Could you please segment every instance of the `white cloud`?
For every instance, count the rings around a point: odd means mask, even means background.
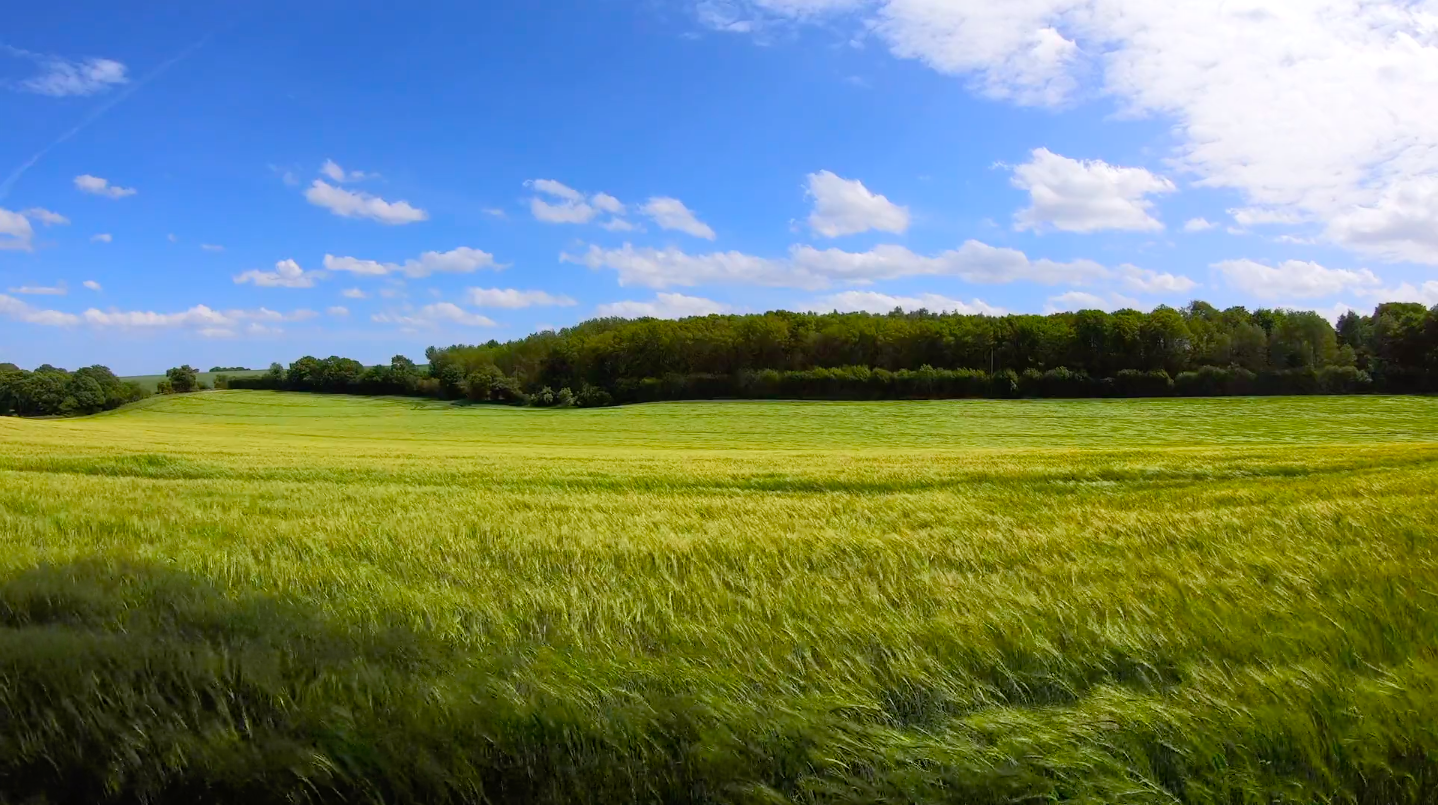
[[[1216,227],[1216,224],[1210,222],[1204,218],[1201,217],[1188,220],[1183,227],[1184,232],[1191,233],[1195,233],[1207,231]]]
[[[483,269],[499,270],[506,267],[496,262],[492,254],[468,247],[460,247],[447,252],[426,251],[417,259],[409,259],[402,264],[386,263],[349,257],[342,257],[326,254],[323,265],[327,271],[348,272],[364,276],[382,276],[390,274],[402,273],[411,278],[421,278],[436,273],[470,273]]]
[[[23,301],[0,294],[0,315],[27,323],[50,326],[72,326],[83,323],[99,328],[121,328],[150,329],[191,328],[201,335],[214,338],[221,329],[231,331],[243,324],[256,325],[268,330],[267,325],[281,322],[306,320],[315,316],[313,311],[301,309],[286,314],[262,308],[254,310],[217,310],[201,305],[175,313],[159,313],[148,311],[124,311],[113,309],[107,311],[91,308],[79,315],[57,311],[37,309]]]
[[[1179,142],[1174,168],[1194,176],[1202,186],[1236,190],[1250,207],[1281,209],[1328,227],[1327,235],[1339,244],[1380,257],[1438,263],[1438,248],[1403,224],[1411,219],[1438,225],[1438,208],[1402,202],[1438,179],[1438,38],[1438,7],[1430,0],[1243,0],[1239,2],[1155,2],[1148,0],[869,0],[837,8],[862,11],[854,27],[870,32],[900,58],[918,60],[941,72],[969,78],[983,93],[1024,103],[1062,103],[1102,96],[1129,116],[1155,116],[1170,124]],[[744,14],[797,19],[814,14],[792,0],[729,1]]]
[[[501,219],[507,219],[508,217],[506,213],[503,209],[495,208],[485,208],[481,211],[487,215]]]
[[[332,316],[341,317],[349,316],[350,311],[345,306],[332,306],[327,309],[327,313]]]
[[[200,248],[205,251],[210,252],[222,252],[226,249],[223,245],[209,244],[201,244]]]
[[[113,236],[109,233],[99,233],[94,235],[90,238],[91,242],[108,243],[113,242]]]
[[[0,51],[16,57],[28,59],[37,65],[39,73],[27,79],[10,84],[20,90],[53,97],[84,96],[96,94],[128,81],[126,65],[112,59],[92,58],[74,60],[31,52],[11,47],[0,45]]]
[[[575,202],[583,201],[584,195],[578,191],[558,181],[547,179],[537,179],[524,183],[538,192],[564,200]]]
[[[85,288],[92,291],[98,292],[102,290],[101,284],[92,280],[87,280],[82,283]]]
[[[71,223],[69,219],[63,215],[38,207],[24,210],[20,213],[30,219],[37,221],[45,226],[60,225],[67,225]]]
[[[338,216],[367,218],[388,225],[403,225],[427,220],[429,216],[425,210],[412,206],[406,201],[389,202],[383,199],[361,191],[344,189],[327,183],[321,179],[316,179],[305,193],[306,198],[311,204],[328,209]]]
[[[588,204],[582,201],[562,201],[558,203],[551,203],[537,197],[530,199],[531,214],[538,220],[545,223],[566,224],[584,224],[590,222],[598,215],[598,211]]]
[[[533,306],[572,306],[576,304],[574,299],[562,295],[556,296],[543,291],[532,290],[468,288],[465,295],[466,302],[474,306],[513,309],[525,308]]]
[[[1116,293],[1103,296],[1081,291],[1073,291],[1048,298],[1045,308],[1046,314],[1084,310],[1100,310],[1110,312],[1122,309],[1142,309],[1140,301]]]
[[[358,288],[349,288],[341,292],[341,297],[352,299],[363,299],[367,298],[367,294],[362,290]]]
[[[332,160],[328,158],[320,169],[320,173],[337,183],[356,182],[375,178],[379,175],[356,170],[347,172]]]
[[[186,310],[174,313],[158,313],[150,311],[123,311],[114,309],[103,311],[93,308],[86,310],[82,317],[85,322],[99,327],[143,328],[209,327],[220,328],[232,328],[244,322],[269,322],[302,321],[314,317],[314,312],[302,309],[286,314],[264,308],[253,310],[216,310],[204,305],[197,305]]]
[[[410,328],[430,328],[445,324],[454,324],[477,327],[488,327],[497,326],[494,321],[482,315],[467,311],[450,302],[440,302],[424,306],[416,311],[405,313],[384,313],[372,315],[372,320],[378,323],[398,324]]]
[[[550,202],[536,196],[530,199],[531,214],[540,222],[560,224],[582,224],[589,223],[600,213],[601,209],[586,202],[583,193],[558,181],[549,179],[537,179],[525,181],[525,186],[533,189],[538,193],[549,196],[558,201]],[[593,198],[607,205],[612,201],[622,211],[623,205],[607,194],[599,193]]]
[[[11,250],[30,251],[33,247],[34,229],[26,216],[20,213],[0,208],[0,250]]]
[[[113,199],[117,199],[137,194],[137,190],[133,188],[128,188],[110,184],[107,179],[86,174],[75,177],[73,181],[76,188],[86,193],[102,196]]]
[[[1339,214],[1330,220],[1327,232],[1331,238],[1356,250],[1390,260],[1438,264],[1438,174],[1394,181],[1374,203]]]
[[[0,293],[0,316],[26,323],[48,326],[71,326],[79,323],[80,317],[73,314],[58,311],[38,309],[21,300]]]
[[[1212,267],[1223,275],[1229,285],[1265,300],[1311,299],[1382,286],[1380,279],[1367,269],[1354,270],[1330,269],[1313,262],[1290,260],[1275,267],[1246,259],[1219,262]]]
[[[1245,229],[1257,226],[1286,225],[1292,225],[1301,223],[1305,220],[1301,215],[1291,210],[1255,207],[1228,209],[1229,215],[1233,218],[1238,227]]]
[[[611,232],[629,232],[634,231],[638,228],[626,219],[620,218],[614,218],[604,223],[600,224],[601,228]]]
[[[606,193],[601,192],[593,195],[590,202],[594,208],[600,211],[614,215],[621,215],[625,213],[626,209],[625,205],[613,196]]]
[[[198,330],[197,333],[201,336],[207,338],[234,338],[237,334],[233,329],[222,327],[206,327]]]
[[[11,287],[7,289],[9,293],[25,295],[66,295],[68,290],[65,284],[62,282],[54,286],[27,286]]]
[[[683,232],[692,236],[713,241],[717,236],[713,229],[699,220],[680,200],[668,197],[653,197],[648,200],[641,211],[663,229]]]
[[[1128,265],[1118,268],[1118,275],[1124,286],[1133,291],[1152,294],[1177,293],[1186,293],[1198,287],[1198,283],[1185,276],[1168,273],[1160,273]]]
[[[708,299],[673,293],[658,293],[653,301],[623,301],[598,305],[595,312],[598,317],[646,318],[674,319],[715,314],[727,312],[728,307],[720,303]]]
[[[1358,291],[1358,295],[1371,299],[1376,302],[1415,302],[1430,307],[1438,304],[1438,281],[1427,281],[1418,286],[1406,282],[1394,287]]]
[[[807,305],[807,309],[817,312],[856,312],[887,313],[897,308],[912,311],[923,309],[932,312],[991,315],[996,316],[1006,315],[1007,311],[978,299],[968,302],[931,293],[926,293],[915,296],[896,296],[870,291],[846,291],[820,298]]]
[[[836,283],[858,284],[912,276],[951,276],[977,283],[1003,283],[1022,280],[1047,284],[1080,283],[1114,276],[1112,271],[1093,261],[1059,262],[1045,259],[1032,260],[1019,250],[992,247],[977,241],[969,241],[959,248],[928,257],[896,245],[882,245],[865,252],[849,252],[837,249],[820,250],[810,246],[793,246],[786,258],[763,258],[732,251],[692,255],[677,249],[634,248],[631,244],[608,250],[592,245],[584,255],[561,254],[561,260],[597,269],[607,268],[618,272],[620,284],[660,288],[718,283],[821,289]]]
[[[872,193],[858,180],[846,180],[827,170],[808,175],[807,195],[815,202],[808,220],[809,227],[817,234],[831,238],[874,230],[900,234],[907,230],[910,220],[908,209],[890,202],[885,196]]]
[[[1042,231],[1051,227],[1062,231],[1084,233],[1108,230],[1149,231],[1163,229],[1163,224],[1151,215],[1151,195],[1174,192],[1177,188],[1171,181],[1141,168],[1116,167],[1099,160],[1081,161],[1055,154],[1044,148],[1034,149],[1030,162],[1015,167],[1011,184],[1030,193],[1031,206],[1015,215],[1016,229]]]
[[[237,284],[251,283],[258,287],[295,288],[313,288],[316,281],[324,276],[323,272],[311,271],[304,271],[294,259],[286,259],[276,262],[274,271],[266,272],[256,269],[247,271],[235,276],[232,280]]]

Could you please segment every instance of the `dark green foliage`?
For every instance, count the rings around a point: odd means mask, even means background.
[[[47,365],[30,372],[18,369],[12,364],[2,364],[0,368],[0,415],[40,416],[81,415],[112,409],[150,395],[139,384],[119,380],[106,366],[84,367],[72,373]]]
[[[427,371],[398,355],[390,366],[367,369],[341,358],[301,358],[284,371],[274,366],[264,378],[231,379],[230,387],[427,396],[548,406],[559,404],[557,389],[579,389],[571,401],[577,406],[687,399],[890,399],[1058,397],[1127,397],[1430,392],[1438,390],[1438,313],[1413,304],[1381,304],[1371,316],[1345,314],[1336,329],[1318,314],[1309,311],[1225,309],[1196,301],[1180,311],[1162,306],[1149,313],[1129,310],[990,317],[895,311],[887,315],[772,312],[760,315],[696,317],[679,321],[599,319],[513,341],[427,349]]]
[[[190,393],[201,389],[202,385],[199,380],[197,370],[187,364],[179,367],[175,367],[167,370],[166,375],[167,385],[163,385],[160,389],[160,393]]]
[[[209,373],[245,372],[251,371],[245,367],[221,367],[218,366],[210,368]]]

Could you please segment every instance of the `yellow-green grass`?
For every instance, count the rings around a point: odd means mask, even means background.
[[[88,419],[0,423],[0,802],[43,792],[51,799],[448,801],[1433,802],[1438,778],[1438,400],[1418,397],[1031,402],[691,403],[580,411],[454,406],[428,401],[218,391],[156,400]]]

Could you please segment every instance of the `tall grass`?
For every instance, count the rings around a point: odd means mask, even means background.
[[[77,801],[1008,802],[1436,802],[1438,792],[1438,401],[1420,398],[824,404],[684,404],[595,411],[456,408],[423,402],[230,392],[165,399],[80,421],[0,421],[0,801]]]

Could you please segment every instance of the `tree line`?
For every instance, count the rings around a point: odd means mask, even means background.
[[[1042,315],[982,316],[896,310],[888,314],[771,312],[751,315],[715,315],[677,320],[604,318],[511,341],[428,349],[426,367],[397,355],[390,364],[367,367],[352,359],[303,357],[286,368],[275,363],[264,376],[228,379],[229,387],[365,394],[395,394],[518,404],[591,406],[661,400],[736,398],[888,399],[983,397],[1120,397],[1351,393],[1423,393],[1438,390],[1438,310],[1411,303],[1382,303],[1370,315],[1348,312],[1334,325],[1312,311],[1228,308],[1195,302],[1181,309],[1083,311]]]
[[[887,314],[773,312],[749,315],[715,315],[677,320],[604,318],[511,341],[427,349],[427,366],[397,355],[387,364],[368,366],[350,358],[305,356],[286,367],[276,362],[262,375],[214,378],[214,387],[428,397],[538,406],[594,406],[665,400],[742,398],[875,399],[1134,397],[1360,393],[1429,393],[1438,391],[1438,310],[1413,303],[1381,303],[1370,315],[1348,312],[1333,325],[1314,311],[1228,308],[1195,302],[1181,309],[1084,311],[1039,315],[982,316],[895,310]],[[95,413],[143,398],[149,392],[98,365],[70,372],[47,365],[30,372],[0,363],[0,415],[46,416]],[[192,367],[171,368],[157,386],[160,393],[183,393],[206,388]]]

